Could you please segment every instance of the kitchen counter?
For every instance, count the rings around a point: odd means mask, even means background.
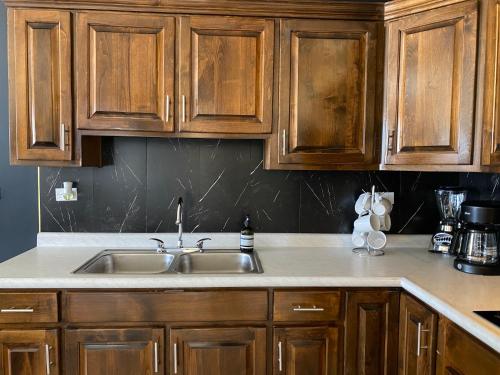
[[[0,289],[98,288],[102,289],[125,288],[272,287],[401,287],[427,304],[500,353],[500,328],[473,313],[474,310],[500,310],[500,276],[489,277],[464,274],[455,270],[452,265],[452,258],[426,252],[424,236],[407,236],[391,237],[384,257],[360,257],[352,254],[348,236],[314,235],[285,235],[263,236],[255,244],[264,269],[264,274],[230,275],[98,275],[72,274],[72,272],[97,253],[107,248],[118,247],[147,247],[146,235],[124,236],[118,242],[113,235],[86,235],[77,239],[70,235],[66,236],[40,235],[38,247],[0,264]],[[218,234],[212,236],[219,247],[229,247],[237,236],[233,234],[222,237]],[[75,242],[86,246],[74,246]],[[197,238],[206,234],[197,234]],[[102,244],[96,247],[96,241]]]

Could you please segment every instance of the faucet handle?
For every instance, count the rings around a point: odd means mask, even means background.
[[[163,240],[156,238],[151,238],[149,239],[157,242],[157,247],[156,251],[160,253],[162,253],[166,252],[165,243]]]
[[[204,242],[209,240],[213,240],[210,238],[201,238],[203,239],[199,239],[196,243],[196,247],[201,250],[202,249],[203,249]]]

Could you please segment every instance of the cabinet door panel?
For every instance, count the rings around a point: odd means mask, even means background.
[[[291,375],[332,375],[338,373],[339,359],[339,335],[338,328],[334,327],[296,327],[292,328],[274,328],[273,374],[278,375],[284,374]]]
[[[89,129],[155,131],[173,131],[172,103],[174,87],[174,54],[175,22],[173,17],[136,15],[105,13],[78,13],[77,18],[77,67],[76,71],[78,128]]]
[[[58,356],[58,343],[56,330],[2,330],[0,333],[0,373],[3,375],[56,375],[59,373]]]
[[[357,291],[347,293],[345,356],[345,374],[397,374],[398,335],[399,293],[395,291]]]
[[[390,23],[387,28],[387,49],[386,74],[387,78],[386,111],[388,129],[386,133],[386,164],[470,164],[472,160],[472,145],[474,122],[474,112],[477,29],[477,6],[475,2],[470,2],[427,12]]]
[[[39,10],[9,10],[9,62],[11,114],[11,146],[12,158],[20,160],[65,161],[72,159],[72,137],[71,60],[71,36],[70,13],[65,11]]]
[[[483,134],[482,164],[496,166],[500,165],[500,66],[500,29],[498,26],[500,22],[500,2],[496,0],[491,0],[487,2],[487,21],[486,44],[485,85],[484,101]]]
[[[204,375],[208,374],[227,375],[255,375],[266,374],[266,328],[204,328],[202,329],[172,329],[170,337],[170,347],[172,352],[170,369],[172,374],[187,375]]]
[[[267,133],[271,131],[272,115],[274,24],[272,20],[231,17],[216,17],[195,16],[181,18],[180,58],[180,131],[186,132],[215,133]]]
[[[66,341],[65,346],[65,356],[66,366],[69,374],[80,375],[139,375],[164,374],[163,353],[163,330],[144,328],[138,329],[132,328],[130,329],[85,329],[67,330],[65,334]]]
[[[437,315],[431,311],[419,302],[406,294],[401,295],[400,312],[399,347],[399,375],[430,375],[435,373],[435,355],[437,335]]]
[[[327,164],[336,163],[361,163],[374,161],[374,119],[377,63],[376,59],[377,25],[372,23],[337,21],[282,20],[281,25],[280,108],[279,143],[279,163]]]

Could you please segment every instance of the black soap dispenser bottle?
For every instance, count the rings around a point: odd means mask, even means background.
[[[240,248],[241,252],[250,253],[248,252],[253,252],[254,248],[254,232],[251,226],[250,225],[250,216],[246,215],[240,234]]]

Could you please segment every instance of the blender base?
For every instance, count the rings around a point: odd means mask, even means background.
[[[457,258],[454,262],[454,267],[458,270],[466,273],[480,275],[491,276],[500,275],[500,262],[493,264],[486,265],[474,264],[468,262],[462,259]]]

